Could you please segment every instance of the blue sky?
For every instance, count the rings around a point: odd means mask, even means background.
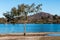
[[[46,12],[54,15],[55,14],[60,15],[60,0],[0,0],[0,17],[3,17],[3,13],[11,10],[12,7],[17,7],[18,4],[23,4],[21,3],[30,4],[35,3],[36,5],[42,3],[43,4],[42,9],[43,12]]]

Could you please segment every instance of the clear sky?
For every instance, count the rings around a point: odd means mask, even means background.
[[[12,7],[17,7],[19,3],[20,4],[25,3],[26,4],[30,4],[35,3],[36,5],[42,3],[43,4],[42,9],[43,12],[46,12],[54,15],[55,14],[60,15],[60,0],[0,0],[0,17],[3,17],[3,13],[11,10]]]

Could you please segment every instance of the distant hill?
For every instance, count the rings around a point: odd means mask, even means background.
[[[51,23],[56,24],[56,23],[60,24],[60,16],[56,15],[53,15],[49,13],[43,12],[39,12],[41,13],[37,13],[33,15],[28,16],[28,20],[24,20],[24,17],[17,17],[16,19],[12,20],[9,22],[7,22],[7,19],[5,18],[0,18],[0,23],[25,23],[25,22],[28,23],[40,23],[44,24],[47,23]]]
[[[52,18],[54,16],[49,13],[43,12],[39,12],[41,13],[37,13],[33,15],[28,16],[28,20],[33,19],[35,20],[36,18],[38,20],[42,18],[40,17],[48,17],[48,15],[51,20]]]

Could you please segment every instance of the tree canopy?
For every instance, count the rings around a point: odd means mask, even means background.
[[[37,5],[37,7],[34,3],[30,5],[26,4],[17,5],[19,6],[17,7],[19,8],[13,7],[9,13],[7,12],[3,14],[7,19],[11,19],[12,16],[12,19],[16,17],[20,17],[23,16],[27,19],[28,14],[31,13],[35,12],[36,13],[40,12],[42,4]]]

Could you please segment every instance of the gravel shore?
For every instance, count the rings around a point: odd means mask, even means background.
[[[27,33],[25,37],[22,33],[17,33],[19,34],[8,34],[0,35],[0,40],[60,40],[60,36],[45,36],[48,34],[44,33]]]

